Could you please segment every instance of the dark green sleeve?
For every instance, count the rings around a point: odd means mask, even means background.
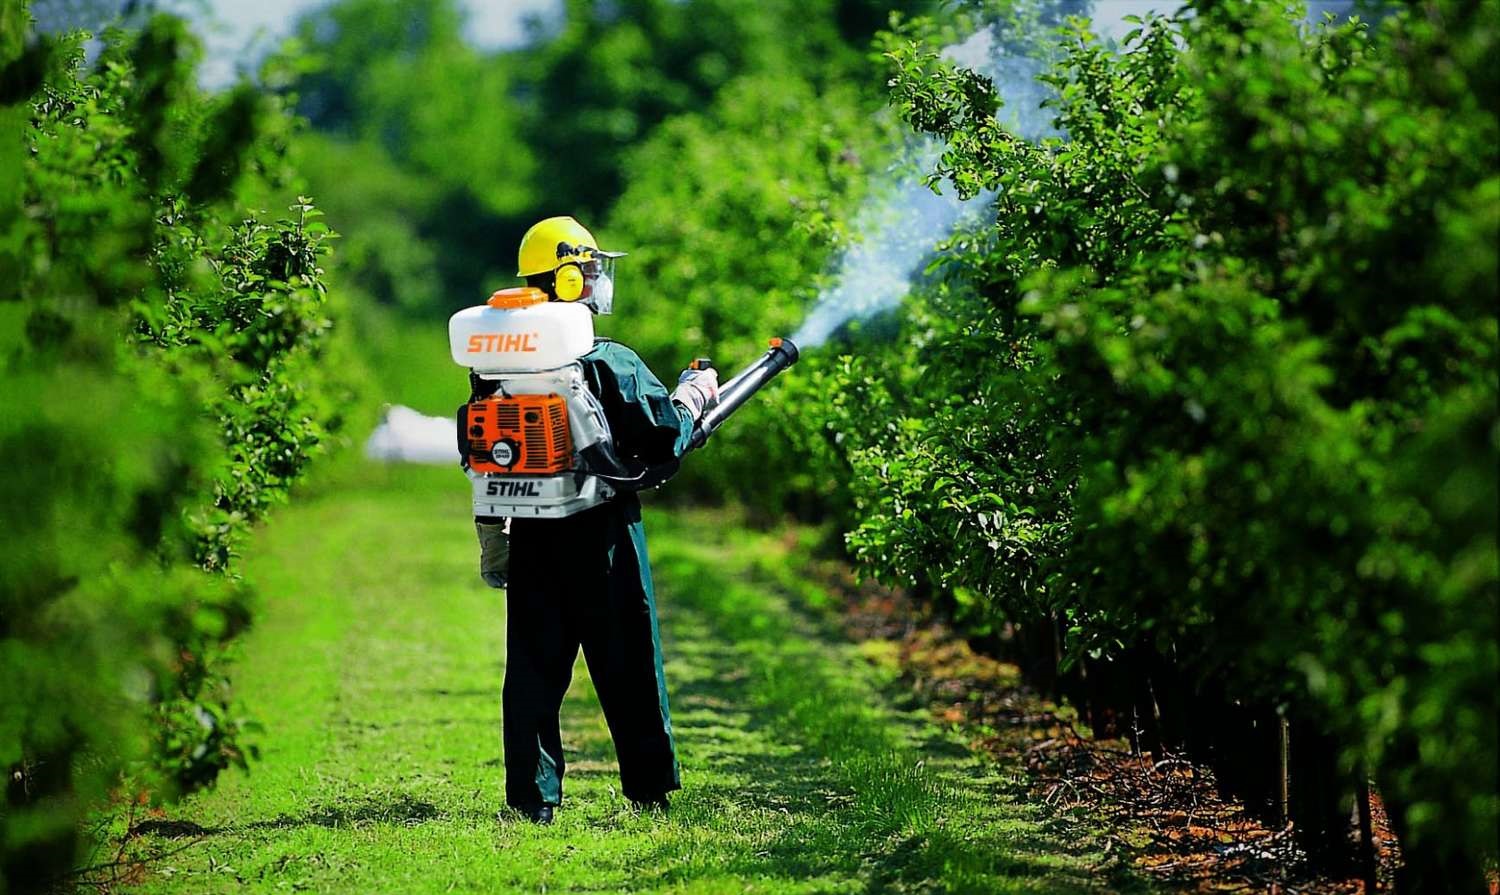
[[[613,435],[617,452],[623,457],[636,459],[650,467],[683,456],[692,433],[693,421],[688,412],[671,400],[669,391],[633,350],[615,342],[601,342],[586,358],[586,369],[590,382],[603,407]]]

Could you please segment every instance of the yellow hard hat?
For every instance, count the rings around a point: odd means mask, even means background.
[[[545,219],[532,226],[523,236],[518,253],[518,276],[526,277],[554,271],[565,259],[585,253],[602,258],[620,257],[623,253],[601,252],[593,235],[573,218],[568,216],[557,216]]]

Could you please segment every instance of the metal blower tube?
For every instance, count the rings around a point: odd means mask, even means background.
[[[769,351],[720,387],[718,403],[704,414],[697,423],[689,442],[689,450],[700,448],[722,423],[774,377],[799,360],[799,349],[788,338],[773,339]]]

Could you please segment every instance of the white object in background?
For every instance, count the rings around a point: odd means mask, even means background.
[[[366,442],[365,451],[369,458],[384,461],[458,465],[460,459],[457,444],[456,422],[454,418],[426,416],[408,407],[397,405],[388,408],[382,421]]]
[[[573,362],[593,349],[593,312],[582,303],[544,302],[523,307],[502,308],[485,305],[467,308],[454,314],[449,321],[450,354],[455,363],[483,373],[551,370]]]

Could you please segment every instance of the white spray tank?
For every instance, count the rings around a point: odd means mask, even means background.
[[[524,287],[498,291],[487,304],[464,309],[454,314],[449,321],[450,352],[454,362],[481,374],[554,369],[576,361],[593,348],[594,332],[592,310],[580,303],[548,302],[542,290]]]
[[[470,369],[479,380],[480,394],[458,410],[459,451],[473,486],[475,516],[563,517],[597,505],[614,495],[610,484],[586,472],[581,457],[613,443],[603,411],[584,379],[580,359],[594,347],[593,312],[581,303],[548,302],[544,291],[527,286],[497,291],[486,304],[456,312],[449,320],[450,353],[455,363]]]

